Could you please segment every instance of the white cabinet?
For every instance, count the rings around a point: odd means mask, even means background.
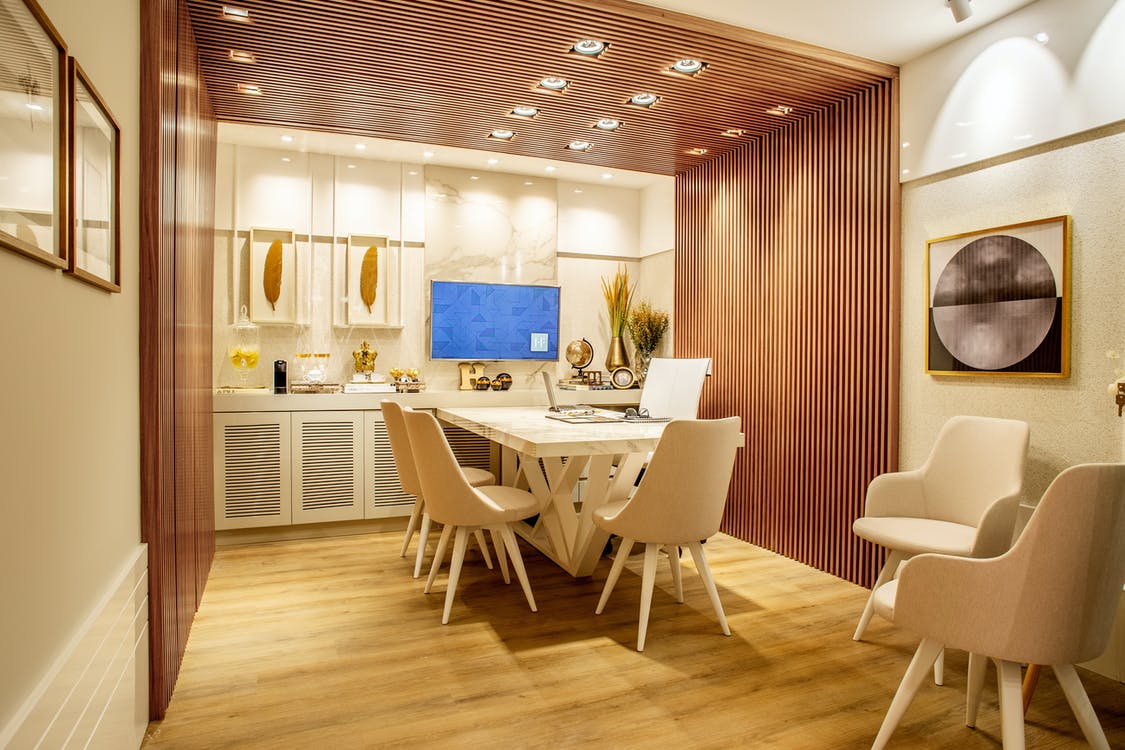
[[[292,523],[296,524],[363,519],[364,515],[363,497],[364,467],[362,463],[364,413],[357,411],[332,411],[328,412],[300,412],[290,414],[292,443]]]
[[[405,493],[401,487],[386,428],[381,411],[364,412],[364,453],[363,464],[365,475],[371,479],[365,482],[364,512],[366,518],[379,518],[409,515],[414,503],[414,497]]]
[[[290,453],[290,413],[224,413],[214,415],[214,456],[215,526],[216,530],[283,525],[290,524],[292,491]]]

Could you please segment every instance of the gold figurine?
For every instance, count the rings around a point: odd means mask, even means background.
[[[371,348],[367,341],[363,340],[360,349],[352,352],[355,363],[355,373],[362,374],[365,379],[370,379],[375,367],[375,361],[378,355],[377,351]]]

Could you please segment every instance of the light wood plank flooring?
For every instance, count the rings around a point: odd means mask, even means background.
[[[412,559],[399,558],[400,532],[219,548],[167,717],[150,727],[144,748],[589,748],[867,748],[871,743],[915,645],[915,639],[876,618],[863,644],[850,640],[866,590],[720,534],[706,545],[733,634],[722,636],[688,554],[684,558],[686,604],[675,603],[666,561],[658,576],[646,652],[634,651],[639,590],[639,557],[631,561],[603,615],[592,614],[610,564],[604,560],[591,580],[573,579],[529,548],[523,550],[540,612],[530,613],[516,581],[508,587],[474,555],[466,564],[450,625],[440,626],[445,574],[428,597],[410,576]],[[998,749],[1000,732],[994,671],[990,668],[977,731],[963,726],[966,656],[953,651],[947,658],[945,687],[923,686],[891,744],[892,748]],[[1051,672],[1045,672],[1027,718],[1028,748],[1087,747]],[[1112,747],[1125,748],[1125,685],[1081,672]]]

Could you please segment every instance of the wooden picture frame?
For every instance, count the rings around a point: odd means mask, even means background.
[[[7,180],[0,182],[0,246],[57,269],[67,266],[68,228],[67,107],[67,47],[58,32],[35,0],[0,0],[0,49],[7,51],[0,63],[0,93],[24,100],[17,116],[5,117],[0,125],[6,136],[0,149],[0,162],[8,166]],[[10,64],[12,60],[19,61],[20,67]]]
[[[66,270],[76,278],[111,293],[119,293],[121,289],[120,186],[120,127],[98,92],[75,59],[68,60],[69,120],[68,159],[70,170],[68,207],[71,218]]]
[[[383,325],[388,323],[388,308],[390,271],[393,267],[389,257],[389,243],[386,237],[361,234],[348,234],[345,250],[346,297],[346,321],[349,326],[362,326]],[[364,275],[368,270],[366,261],[373,261],[377,274],[376,294],[372,306],[368,308],[363,298],[365,282]],[[370,249],[376,250],[377,258],[369,258]]]
[[[293,230],[283,229],[251,228],[249,233],[250,269],[248,281],[249,317],[256,324],[296,324],[298,315],[297,302],[297,287],[299,280],[297,264],[296,235]],[[268,299],[265,286],[266,267],[270,260],[270,251],[275,241],[279,243],[281,263],[277,289],[277,299],[272,302]]]
[[[926,373],[938,375],[993,375],[1068,378],[1069,374],[1070,274],[1071,218],[1065,215],[928,240],[926,251]]]

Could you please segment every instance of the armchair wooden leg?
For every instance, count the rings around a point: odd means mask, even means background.
[[[441,566],[448,543],[454,527],[446,524],[443,528],[431,566],[430,572],[424,589],[424,593],[429,594]]]
[[[966,727],[975,728],[979,707],[981,693],[987,670],[987,658],[978,654],[970,653],[969,658],[966,703]]]
[[[1079,677],[1073,665],[1054,665],[1053,668],[1070,706],[1090,746],[1096,750],[1109,750],[1110,746]]]
[[[515,535],[510,525],[503,525],[500,531],[517,577],[520,583],[531,611],[537,613],[537,608],[526,571]]]
[[[490,533],[496,554],[498,564],[505,584],[510,584],[510,577],[505,548],[502,535],[498,528],[491,528]]]
[[[604,585],[602,593],[595,611],[596,615],[602,613],[614,588],[631,550],[634,543],[633,539],[623,538],[620,544],[609,574]]]
[[[944,661],[945,651],[944,648],[935,661],[933,667],[934,681],[937,686],[942,686],[944,682]]]
[[[423,501],[419,497],[415,502],[411,513],[400,553],[400,557],[405,557],[409,543],[421,518]],[[418,574],[415,574],[414,578],[418,578]]]
[[[882,750],[887,744],[921,685],[925,680],[931,666],[943,648],[943,644],[929,639],[923,639],[917,649],[896,692],[875,740],[871,750]]]
[[[447,583],[447,590],[444,605],[442,624],[448,624],[450,617],[453,602],[466,551],[469,533],[469,529],[464,527],[457,527],[452,558]]]
[[[419,539],[413,576],[416,580],[420,575],[421,570],[432,522],[428,513],[423,509],[419,534]]]
[[[891,550],[881,571],[871,591],[853,637],[854,641],[860,641],[874,613],[874,593],[882,585],[892,580],[904,556],[899,552]]]
[[[671,545],[665,548],[669,558],[675,590],[676,599],[678,603],[684,603],[681,568],[678,552],[678,547]]]
[[[1025,750],[1024,721],[1021,690],[1022,678],[1020,665],[1014,662],[994,660],[997,666],[1001,717],[1001,728],[1002,742],[1004,750]]]
[[[474,531],[474,537],[480,549],[487,568],[491,570],[493,567],[492,559],[487,546],[483,532],[480,528]]]
[[[642,583],[638,632],[637,651],[643,651],[645,642],[654,586],[657,558],[660,545],[653,543],[646,543],[642,575]]]
[[[1040,676],[1041,669],[1041,665],[1035,664],[1029,664],[1025,673],[1022,689],[1023,710],[1026,715]]]
[[[705,556],[701,542],[696,542],[689,545],[690,550],[698,572],[702,579],[721,627],[723,634],[729,636],[731,633],[720,601],[715,583]]]

